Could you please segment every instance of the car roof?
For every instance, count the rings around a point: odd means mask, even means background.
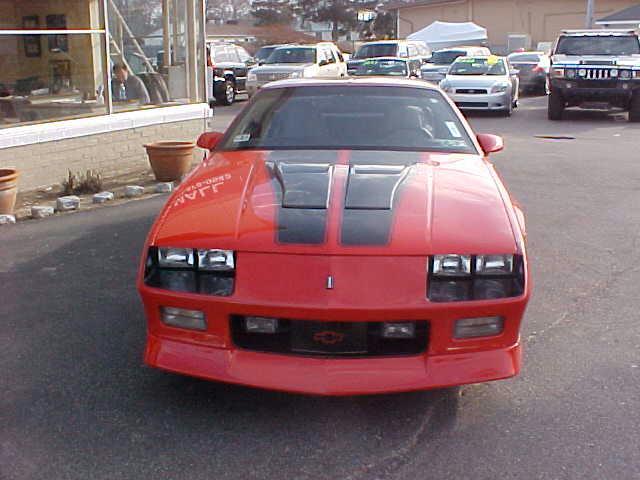
[[[330,86],[341,85],[356,88],[362,86],[377,86],[400,87],[412,87],[439,91],[439,87],[428,82],[403,78],[393,77],[362,77],[358,78],[352,77],[339,77],[331,79],[310,78],[306,79],[289,79],[272,82],[265,85],[261,88],[262,90],[282,88],[289,88],[305,86]]]
[[[561,36],[621,36],[636,35],[639,33],[633,29],[610,29],[608,30],[564,30],[561,32]]]
[[[361,46],[367,45],[378,44],[390,44],[405,43],[408,41],[406,40],[381,40],[377,41],[372,41],[363,43]]]
[[[373,57],[365,60],[368,61],[389,60],[395,60],[400,61],[407,62],[411,59],[405,57],[387,56],[384,56],[380,57]]]
[[[466,55],[462,57],[459,57],[456,61],[467,58],[469,58],[486,59],[491,58],[506,59],[506,57],[492,54],[490,55]]]

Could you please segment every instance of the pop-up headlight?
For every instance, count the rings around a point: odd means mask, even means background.
[[[429,271],[428,289],[427,296],[431,302],[448,302],[496,299],[519,296],[524,292],[524,266],[522,257],[510,254],[476,255],[465,255],[450,254],[446,255],[435,255],[430,259],[428,267]]]
[[[227,296],[233,293],[235,279],[235,253],[229,250],[211,249],[212,250],[170,247],[150,247],[145,267],[145,284],[154,287],[168,290],[219,296]]]

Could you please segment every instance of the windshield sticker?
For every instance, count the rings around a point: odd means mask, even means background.
[[[450,132],[453,137],[457,138],[461,138],[462,136],[459,130],[454,122],[450,121],[445,121],[446,125]]]
[[[492,55],[488,57],[487,62],[490,65],[494,65],[498,63],[500,58],[494,55]]]
[[[235,136],[233,142],[236,143],[242,143],[246,142],[250,140],[251,136],[250,134],[241,134]]]
[[[459,63],[473,63],[477,61],[478,60],[472,57],[460,57],[462,58],[458,58],[457,61]]]

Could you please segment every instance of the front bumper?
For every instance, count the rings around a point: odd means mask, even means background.
[[[468,94],[448,93],[449,96],[461,110],[487,110],[489,111],[504,110],[508,109],[511,101],[512,101],[510,93],[508,91],[494,94]]]
[[[578,106],[588,103],[607,103],[613,106],[626,107],[632,96],[640,93],[640,81],[636,80],[585,80],[577,79],[573,80],[561,79],[552,79],[551,84],[551,91],[559,93],[568,102],[569,106]]]
[[[148,365],[165,370],[206,379],[268,389],[323,395],[355,395],[420,390],[503,379],[519,374],[521,351],[519,340],[520,325],[529,296],[528,288],[523,296],[492,301],[460,302],[453,304],[440,304],[418,299],[410,304],[381,302],[380,306],[358,305],[357,301],[329,307],[321,302],[300,304],[275,298],[270,302],[236,298],[239,292],[228,298],[171,292],[138,284],[148,322],[148,333],[144,359]],[[230,319],[234,315],[245,315],[334,322],[429,321],[429,337],[426,349],[422,354],[402,356],[374,356],[351,358],[322,355],[305,356],[287,353],[265,353],[241,348],[233,344]],[[501,315],[504,319],[504,331],[498,336],[459,340],[452,338],[456,319]],[[160,306],[191,309],[205,312],[208,326],[206,331],[193,331],[167,326],[160,321]]]
[[[145,362],[149,365],[165,370],[211,380],[275,390],[318,395],[344,395],[375,394],[430,389],[509,378],[519,373],[521,359],[521,348],[519,343],[496,350],[441,355],[386,358],[332,359],[302,357],[271,354],[235,349],[222,349],[160,337],[150,334],[147,340]]]

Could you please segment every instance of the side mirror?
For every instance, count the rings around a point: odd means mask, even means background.
[[[477,139],[482,149],[486,155],[497,152],[502,151],[504,147],[503,139],[499,136],[490,134],[478,134]]]
[[[219,132],[208,132],[201,134],[197,141],[197,146],[203,149],[209,150],[210,151],[214,150],[222,138],[223,138],[224,134]]]
[[[510,73],[513,76],[517,76],[520,72],[520,71],[516,69],[512,69],[511,68]]]
[[[320,67],[325,66],[329,64],[329,61],[325,59],[319,62],[319,65]]]

